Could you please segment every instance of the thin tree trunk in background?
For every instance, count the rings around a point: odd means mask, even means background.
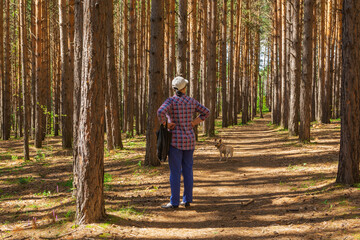
[[[162,81],[164,72],[164,61],[163,56],[164,50],[164,46],[163,42],[164,38],[163,19],[164,11],[164,4],[163,0],[152,0],[151,5],[151,28],[150,51],[150,62],[149,71],[150,77],[149,81],[150,85],[149,94],[148,117],[147,121],[146,148],[145,165],[157,166],[161,164],[157,157],[156,150],[156,135],[155,133],[159,125],[159,122],[156,115],[158,107],[161,105],[162,98],[162,88],[160,82]]]
[[[177,44],[178,48],[177,63],[176,62],[177,68],[177,75],[186,78],[186,64],[187,42],[187,0],[180,0],[179,3],[178,25],[178,29]]]
[[[327,0],[327,11],[326,15],[325,32],[325,36],[324,34],[325,40],[325,56],[324,60],[325,84],[325,94],[323,114],[323,118],[322,122],[325,123],[330,123],[331,113],[332,104],[331,103],[331,94],[332,84],[330,76],[331,66],[331,35],[330,31],[332,32],[334,26],[331,24],[332,20],[332,5],[331,0]]]
[[[299,21],[300,5],[299,0],[291,0],[291,26],[292,28],[290,41],[291,45],[289,50],[290,52],[289,56],[290,66],[290,102],[289,111],[290,109],[289,116],[289,135],[295,136],[299,134],[299,98],[300,76],[300,69],[298,69],[298,60],[300,60],[300,54],[299,49],[300,51],[299,43],[300,45],[299,30],[298,32],[299,26]]]
[[[281,0],[281,49],[280,53],[281,55],[280,59],[281,85],[281,121],[280,123],[283,128],[288,128],[288,100],[286,96],[287,91],[288,91],[286,83],[287,61],[287,56],[286,35],[286,30],[287,26],[286,21],[286,13],[287,13],[286,9],[287,5],[286,4],[286,0]]]
[[[221,43],[221,52],[220,56],[221,60],[220,59],[221,66],[220,77],[221,81],[222,109],[222,127],[227,127],[228,125],[228,117],[227,86],[227,63],[226,59],[227,47],[227,0],[223,0],[223,8],[222,29],[221,34],[222,32]]]
[[[76,196],[77,192],[78,175],[76,166],[78,165],[78,151],[79,146],[78,145],[80,121],[81,96],[81,89],[82,83],[81,79],[82,63],[83,29],[83,2],[80,0],[75,0],[74,11],[75,20],[74,25],[74,50],[75,48],[74,57],[74,100],[73,98],[74,104],[73,127],[73,159],[74,157],[73,166],[73,196]]]
[[[209,5],[210,9],[210,15],[208,16],[210,20],[209,24],[210,28],[210,35],[208,39],[209,41],[209,47],[208,60],[209,58],[208,66],[208,70],[209,76],[208,74],[209,86],[210,104],[209,108],[211,113],[209,117],[208,125],[208,129],[207,136],[215,136],[215,122],[216,114],[215,116],[216,102],[216,68],[217,70],[216,63],[216,39],[217,17],[217,5],[215,0],[211,0]]]
[[[313,34],[313,16],[314,0],[304,0],[304,30],[303,51],[303,55],[302,60],[303,64],[302,75],[300,86],[300,126],[299,137],[302,142],[310,142],[310,115],[311,91],[312,67],[312,56],[313,52],[312,48]]]
[[[19,7],[20,11],[19,16],[20,14],[20,30],[21,52],[21,56],[22,64],[21,62],[22,70],[21,74],[22,82],[22,91],[24,111],[23,125],[24,127],[24,141],[23,139],[24,147],[24,160],[30,160],[29,153],[29,127],[30,123],[29,110],[30,105],[29,104],[29,99],[27,79],[27,67],[28,63],[27,58],[28,54],[27,53],[27,35],[26,12],[26,0],[20,0]]]
[[[124,0],[124,13],[123,17],[124,31],[123,37],[124,41],[123,43],[124,49],[124,61],[123,82],[124,91],[123,89],[124,100],[123,119],[123,131],[126,132],[128,131],[128,110],[129,106],[128,101],[129,90],[128,92],[129,71],[128,67],[129,51],[129,47],[128,40],[129,42],[128,36],[129,32],[128,27],[128,0]]]
[[[173,92],[171,85],[171,82],[173,78],[174,78],[177,71],[176,62],[176,45],[175,26],[175,14],[176,16],[175,7],[175,1],[170,0],[170,26],[169,24],[170,30],[170,45],[169,43],[170,52],[169,61],[170,59],[169,66],[169,96],[172,96]]]
[[[81,93],[80,123],[78,145],[78,159],[82,160],[76,162],[78,177],[76,201],[76,224],[85,224],[97,222],[105,217],[104,190],[104,106],[105,102],[104,95],[105,91],[103,83],[106,79],[106,48],[103,48],[106,44],[106,14],[109,2],[97,0],[84,1],[84,9],[83,22],[83,51],[82,78],[83,82],[88,83],[82,86]]]
[[[70,72],[70,68],[68,36],[68,30],[67,26],[68,24],[66,6],[66,0],[59,0],[59,13],[60,35],[61,57],[61,118],[62,138],[62,142],[63,148],[71,148],[73,139],[73,120],[72,116],[73,112],[73,82],[71,82]]]
[[[233,113],[234,99],[234,89],[233,85],[234,81],[233,72],[234,68],[233,61],[233,46],[234,39],[233,41],[234,15],[234,0],[231,0],[230,3],[230,14],[229,12],[230,18],[229,39],[229,46],[230,46],[228,54],[228,78],[229,76],[228,83],[229,88],[228,86],[229,91],[228,95],[229,99],[228,118],[229,124],[234,125]]]
[[[360,70],[360,18],[359,14],[360,8],[360,1],[354,0],[344,0],[343,7],[343,22],[342,49],[343,55],[342,59],[343,69],[342,75],[341,114],[341,127],[340,154],[336,183],[351,184],[358,183],[360,180],[359,172],[360,152]]]
[[[247,23],[245,25],[245,41],[244,60],[244,64],[243,64],[245,69],[244,72],[244,76],[242,88],[242,123],[243,125],[247,123],[248,121],[248,93],[247,88],[248,90],[248,84],[250,80],[249,77],[250,72],[249,69],[249,58],[250,38],[249,29],[250,11],[250,1],[247,1],[246,6],[246,19]]]
[[[3,59],[4,61],[3,48],[3,44],[0,44],[0,77],[1,81],[0,90],[0,136],[2,139],[3,133],[3,127],[4,129],[3,120],[3,116],[4,118],[3,111],[3,107],[4,81],[3,82],[4,76],[4,66]],[[3,0],[0,0],[0,22],[3,23],[4,19],[3,12],[3,7],[4,5]],[[4,36],[3,31],[3,25],[4,24],[0,24],[0,43],[3,43]]]
[[[321,23],[320,30],[319,61],[319,75],[318,96],[318,118],[317,120],[322,123],[326,123],[326,119],[325,114],[326,108],[325,104],[326,104],[326,94],[325,90],[326,86],[325,84],[326,78],[325,73],[325,62],[326,40],[325,31],[326,25],[325,20],[326,4],[326,0],[321,0]]]
[[[235,58],[235,68],[234,89],[234,96],[233,117],[233,121],[234,125],[237,125],[238,121],[238,114],[240,110],[240,83],[241,79],[240,74],[240,68],[241,64],[240,57],[241,52],[240,49],[241,47],[240,34],[242,26],[242,17],[241,19],[242,12],[241,7],[242,9],[242,0],[237,0],[237,10],[236,17],[237,15],[236,26],[235,55],[234,60]]]
[[[136,1],[134,0],[130,0],[129,7],[130,18],[129,25],[129,42],[128,46],[129,52],[129,60],[128,91],[128,100],[125,105],[128,105],[127,110],[127,136],[129,137],[133,137],[134,135],[134,99],[135,75],[136,75],[135,68],[136,53],[135,50],[135,30],[136,32],[135,5]]]
[[[111,125],[110,123],[111,128],[106,130],[109,132],[112,131],[113,143],[113,148],[122,148],[121,133],[120,128],[119,107],[117,81],[116,83],[117,78],[115,64],[115,57],[114,34],[114,22],[113,15],[114,9],[113,2],[109,2],[107,7],[109,7],[107,17],[107,58],[106,62],[107,68],[107,80],[108,86],[107,93],[109,97],[109,101],[110,105],[109,104],[111,115]]]
[[[6,140],[10,139],[11,127],[11,84],[10,73],[11,69],[10,52],[10,0],[5,0],[5,11],[6,15],[5,20],[5,40],[4,47],[5,45],[4,52],[4,62],[3,95],[2,93],[3,101],[2,105],[3,107],[3,127],[2,140]]]
[[[41,0],[36,0],[36,73],[35,88],[36,98],[35,102],[36,108],[35,113],[36,111],[35,124],[35,148],[41,148],[42,146],[43,134],[44,128],[43,124],[44,114],[42,106],[44,106],[43,101],[43,93],[42,89],[43,82],[43,75],[41,71],[42,67],[42,25],[41,21],[42,17],[42,7]]]
[[[190,13],[191,11],[190,18],[190,33],[189,31],[190,37],[190,70],[189,68],[190,76],[190,96],[194,98],[196,98],[197,86],[197,71],[196,67],[197,47],[197,1],[195,0],[190,0],[190,8],[191,6]]]
[[[314,8],[313,13],[314,17],[313,24],[313,45],[312,43],[313,51],[313,71],[312,86],[312,90],[311,113],[311,122],[316,120],[318,112],[317,111],[317,92],[318,94],[317,87],[318,83],[317,72],[317,52],[318,50],[316,46],[317,46],[317,22],[316,24],[317,19],[316,12],[316,8]]]
[[[207,14],[207,9],[208,1],[206,0],[201,0],[202,17],[201,21],[202,25],[201,30],[201,51],[201,81],[201,93],[202,103],[206,106],[208,106],[208,96],[206,95],[207,81],[207,46],[207,29],[208,25],[207,23],[208,19]],[[205,134],[206,125],[205,127],[206,123],[205,121],[203,124],[203,131]]]

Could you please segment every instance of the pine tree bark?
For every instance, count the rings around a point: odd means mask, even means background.
[[[311,91],[312,67],[312,56],[313,52],[312,47],[313,35],[312,26],[314,17],[313,16],[314,0],[304,0],[304,30],[303,51],[303,55],[302,60],[303,64],[302,75],[300,86],[300,127],[299,136],[301,141],[306,142],[310,142],[310,115]]]
[[[178,31],[177,44],[178,48],[177,65],[177,75],[186,78],[186,64],[187,42],[187,0],[180,0],[179,3],[178,25]]]
[[[3,97],[4,91],[3,93],[4,85],[4,80],[3,82],[4,76],[4,65],[3,61],[4,57],[3,52],[3,44],[0,44],[0,77],[1,81],[0,90],[0,136],[2,139],[3,133],[3,127],[4,129],[3,120],[3,116],[4,118],[3,111]],[[3,22],[4,20],[3,11],[3,7],[4,5],[3,0],[0,0],[0,22]],[[4,36],[3,31],[3,24],[0,24],[0,42],[3,43]]]
[[[74,100],[73,98],[74,103],[73,126],[73,156],[74,160],[73,165],[73,176],[74,174],[73,183],[73,196],[76,196],[77,192],[78,175],[76,165],[77,167],[79,159],[78,150],[79,146],[78,146],[80,119],[81,97],[81,90],[82,82],[81,78],[82,66],[83,28],[83,2],[80,0],[75,0],[74,11],[75,20],[74,21],[74,50],[75,48],[74,57]]]
[[[287,55],[286,34],[287,25],[286,22],[286,12],[287,14],[286,7],[286,0],[281,0],[281,48],[280,55],[281,53],[280,61],[281,83],[281,121],[280,123],[283,128],[288,128],[288,100],[286,96],[287,91],[288,91],[286,82],[287,62]]]
[[[298,61],[300,61],[300,45],[299,30],[298,32],[299,26],[300,0],[291,0],[291,14],[292,12],[291,19],[291,43],[289,51],[290,51],[289,57],[290,65],[290,105],[289,110],[290,108],[289,117],[289,135],[295,136],[299,134],[299,98],[300,76],[300,69],[298,69]]]
[[[163,41],[164,39],[163,18],[164,12],[164,4],[163,0],[152,0],[151,5],[151,23],[150,56],[150,61],[149,72],[150,76],[149,81],[149,94],[148,117],[147,123],[146,144],[146,148],[145,165],[157,166],[161,164],[157,157],[156,150],[156,131],[159,125],[159,122],[157,118],[157,110],[161,103],[163,96],[161,84],[158,84],[162,81],[164,73],[164,57],[163,59],[164,47]]]
[[[128,131],[128,107],[129,109],[128,101],[128,97],[129,93],[128,88],[129,74],[128,76],[129,68],[128,70],[129,64],[128,66],[129,60],[129,46],[128,42],[129,40],[128,33],[129,35],[128,26],[128,0],[124,0],[124,14],[123,18],[124,30],[123,38],[124,54],[124,64],[123,79],[124,85],[123,83],[124,88],[123,92],[124,98],[123,120],[123,131],[126,132]]]
[[[216,116],[215,112],[216,108],[216,74],[217,70],[216,61],[216,40],[217,18],[217,4],[215,0],[211,0],[209,5],[210,9],[210,22],[210,35],[208,39],[209,41],[208,64],[209,96],[210,94],[210,111],[211,113],[208,119],[208,123],[207,136],[215,136],[215,120]]]
[[[191,11],[190,20],[190,33],[189,31],[190,37],[189,35],[190,41],[190,70],[189,68],[190,76],[190,96],[194,98],[196,98],[197,86],[198,78],[197,80],[198,75],[196,66],[197,48],[197,1],[195,0],[190,0]]]
[[[4,58],[4,62],[3,95],[2,93],[3,101],[3,130],[2,137],[4,141],[10,139],[11,127],[11,90],[11,83],[10,74],[11,70],[10,51],[10,0],[5,0],[5,10],[6,14],[5,21],[5,29]]]
[[[20,11],[19,16],[20,14],[20,25],[21,23],[20,30],[21,52],[21,58],[22,62],[21,63],[22,69],[21,73],[22,83],[22,91],[24,111],[23,123],[24,129],[24,160],[30,160],[29,153],[29,124],[30,120],[29,111],[29,106],[30,108],[29,101],[28,89],[27,78],[27,63],[28,65],[27,56],[28,56],[27,51],[27,33],[26,10],[26,0],[20,0],[19,7]]]
[[[222,32],[221,39],[221,55],[220,53],[221,61],[221,70],[220,74],[221,84],[222,106],[222,127],[227,127],[228,125],[228,117],[227,86],[227,62],[226,58],[227,52],[227,0],[223,0],[223,15],[221,29],[221,34]]]
[[[247,1],[246,6],[246,16],[247,22],[245,26],[245,44],[244,54],[244,63],[243,65],[245,70],[244,71],[244,77],[242,87],[242,124],[246,124],[248,121],[248,107],[249,103],[248,98],[248,87],[250,79],[249,77],[250,75],[249,57],[250,39],[249,23],[250,19],[250,1]]]
[[[133,137],[134,135],[134,97],[135,83],[136,79],[135,77],[136,73],[135,68],[136,59],[135,44],[136,19],[135,16],[135,6],[136,0],[130,0],[129,5],[129,11],[130,15],[129,22],[129,43],[128,47],[129,53],[129,60],[128,91],[128,102],[125,104],[128,105],[127,110],[127,136],[129,137]]]
[[[117,84],[116,80],[117,80],[115,64],[115,57],[114,34],[114,23],[113,14],[109,14],[114,12],[114,8],[112,0],[108,4],[109,10],[108,8],[107,21],[107,59],[106,63],[107,67],[107,80],[108,86],[107,93],[109,97],[110,108],[111,116],[111,129],[108,129],[108,131],[112,131],[113,143],[113,148],[122,148],[121,134],[120,127],[119,117],[118,90]]]
[[[42,20],[41,22],[42,16],[42,5],[41,0],[36,0],[36,8],[35,12],[36,18],[36,68],[35,91],[35,115],[36,113],[35,120],[35,148],[42,148],[43,132],[45,131],[43,123],[44,115],[43,108],[44,104],[43,97],[44,93],[43,92],[43,86],[44,82],[43,79],[43,75],[41,71],[42,67]]]
[[[61,59],[61,117],[62,139],[62,144],[63,148],[71,148],[73,139],[73,117],[72,119],[73,111],[73,83],[71,82],[70,71],[69,49],[68,38],[68,25],[67,10],[66,0],[59,0],[59,13],[60,35]]]
[[[341,128],[340,153],[337,177],[336,182],[346,184],[351,184],[358,183],[360,180],[359,172],[360,152],[360,71],[359,73],[360,65],[360,18],[359,14],[360,8],[360,1],[354,0],[344,0],[343,7],[343,21],[342,50],[343,54],[342,61],[343,70],[342,74],[341,103]]]
[[[76,201],[76,224],[86,224],[95,222],[105,217],[104,190],[104,106],[105,102],[104,95],[105,91],[103,83],[106,79],[106,50],[104,47],[106,43],[106,17],[109,1],[93,0],[84,1],[84,9],[83,22],[83,51],[82,78],[83,82],[88,83],[82,86],[81,92],[80,123],[78,145],[78,159],[76,166],[78,177]]]

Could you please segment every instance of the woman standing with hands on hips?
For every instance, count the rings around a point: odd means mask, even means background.
[[[172,133],[172,139],[170,149],[168,154],[168,158],[170,170],[170,179],[171,193],[170,202],[160,207],[164,208],[178,208],[179,205],[183,205],[190,208],[190,204],[193,200],[193,155],[195,147],[195,134],[193,128],[194,127],[206,119],[209,115],[210,111],[196,100],[186,95],[186,87],[189,81],[179,76],[172,80],[172,87],[176,93],[173,97],[168,98],[161,106],[158,110],[157,113],[160,123],[165,125],[168,121],[168,127]],[[184,191],[181,204],[180,202],[180,190],[181,174],[183,175],[184,185]],[[197,118],[193,119],[194,113],[199,111],[200,115]]]

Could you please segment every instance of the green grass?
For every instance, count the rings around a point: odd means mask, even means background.
[[[35,193],[34,195],[39,196],[50,196],[51,195],[51,191],[48,191],[44,190],[44,191],[39,193]]]

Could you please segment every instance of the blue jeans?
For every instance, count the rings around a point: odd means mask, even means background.
[[[187,203],[191,203],[193,199],[193,156],[194,150],[181,150],[174,147],[170,146],[169,154],[168,155],[170,171],[170,178],[171,194],[170,203],[174,206],[179,206],[180,192],[181,172],[183,176],[184,185],[183,202]]]

